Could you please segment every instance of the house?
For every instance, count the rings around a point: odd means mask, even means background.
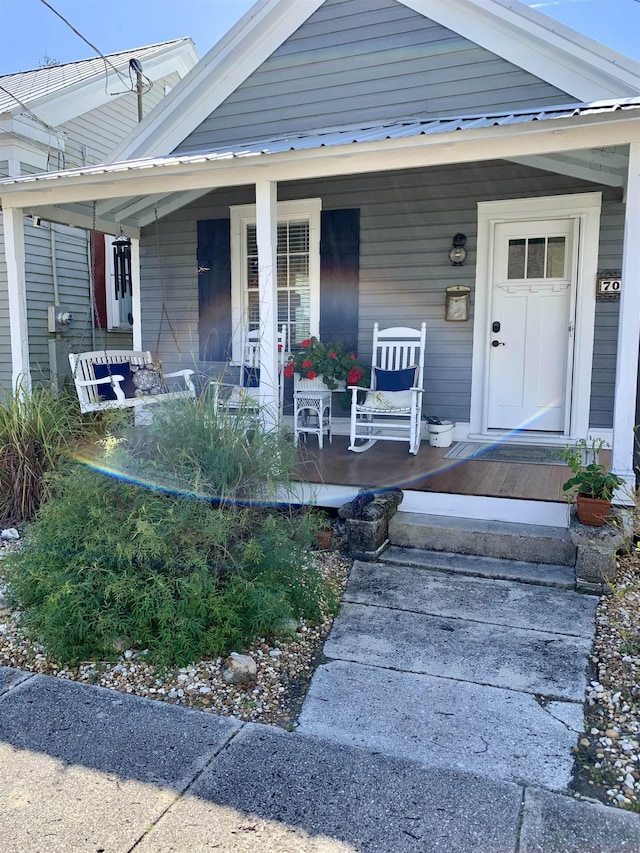
[[[373,325],[427,325],[424,414],[456,420],[456,439],[529,443],[554,448],[591,436],[611,444],[613,469],[634,487],[633,453],[640,310],[640,65],[512,0],[259,0],[114,153],[112,163],[2,181],[0,195],[10,230],[7,252],[10,287],[24,291],[22,222],[24,213],[64,222],[69,211],[79,224],[132,238],[134,347],[154,349],[168,370],[188,365],[213,374],[237,357],[242,325],[258,319],[262,330],[262,398],[269,404],[276,370],[276,322],[286,322],[293,346],[310,333],[356,346],[362,361],[370,355]],[[415,492],[408,486],[403,507],[418,511],[567,524],[567,508],[559,501],[536,501]],[[469,318],[450,323],[445,316],[446,287],[470,287]],[[465,236],[466,259],[454,265],[449,256],[456,234]],[[17,339],[27,330],[24,316],[11,318]],[[27,355],[14,369],[29,371]]]
[[[137,124],[140,110],[146,116],[194,65],[198,58],[191,40],[184,38],[92,59],[44,67],[0,76],[0,176],[11,177],[84,166],[104,161],[110,153]],[[96,225],[90,238],[87,230],[79,228],[71,210],[63,220],[49,221],[44,209],[37,215],[23,220],[25,243],[25,287],[22,296],[8,286],[4,252],[3,229],[0,219],[0,388],[10,388],[25,359],[34,379],[57,382],[69,371],[68,351],[92,348],[92,344],[131,348],[130,293],[114,298],[112,251]],[[129,64],[136,59],[142,66],[142,89],[140,101],[136,89],[138,79]],[[26,331],[13,324],[13,318],[21,315],[20,299],[26,299]],[[93,266],[95,304],[92,309],[89,267]]]

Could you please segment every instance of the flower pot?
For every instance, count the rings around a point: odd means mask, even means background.
[[[312,379],[308,379],[300,376],[296,373],[294,376],[294,390],[331,390],[325,385],[322,374]],[[336,391],[344,391],[346,388],[346,384],[344,380],[336,380],[338,386]]]
[[[578,494],[576,498],[577,513],[580,523],[590,526],[603,526],[609,514],[611,506],[611,502],[605,500],[592,498]]]
[[[333,546],[333,529],[325,529],[319,531],[315,534],[316,542],[318,549],[323,550],[330,550]]]

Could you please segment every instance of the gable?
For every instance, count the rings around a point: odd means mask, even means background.
[[[327,0],[263,63],[190,134],[175,148],[176,152],[194,151],[314,129],[415,116],[423,118],[566,103],[572,96],[396,0]]]

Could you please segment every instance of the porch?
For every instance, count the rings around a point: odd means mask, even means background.
[[[431,447],[424,439],[417,455],[411,456],[403,443],[379,442],[367,452],[358,454],[348,451],[349,437],[334,433],[333,441],[319,450],[315,436],[300,442],[297,452],[295,473],[315,491],[317,504],[333,508],[350,499],[363,488],[401,488],[404,493],[402,510],[436,515],[449,514],[471,518],[522,522],[563,527],[568,525],[570,508],[563,493],[562,486],[571,475],[567,465],[509,461],[497,461],[487,458],[451,458],[446,455],[456,448]],[[611,451],[602,451],[601,458],[604,464],[611,464]]]

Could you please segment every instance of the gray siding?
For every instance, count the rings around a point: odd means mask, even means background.
[[[327,0],[318,11],[177,147],[176,151],[195,151],[229,143],[268,138],[280,134],[373,120],[465,114],[562,103],[572,100],[567,94],[394,0]]]
[[[321,196],[324,209],[358,207],[361,213],[359,356],[366,361],[370,356],[372,323],[414,325],[424,318],[428,327],[425,379],[425,413],[462,421],[469,420],[473,323],[447,323],[444,319],[444,287],[460,283],[474,287],[478,201],[584,192],[602,188],[578,180],[500,161],[479,164],[397,172],[282,185],[278,188],[280,200]],[[212,193],[160,222],[160,254],[159,258],[153,228],[142,233],[143,346],[155,350],[162,303],[181,342],[178,352],[166,319],[164,323],[159,351],[167,369],[185,365],[215,370],[219,365],[198,365],[197,323],[196,220],[227,217],[230,205],[254,201],[250,189]],[[611,427],[618,303],[597,303],[597,343],[593,379],[591,426]],[[620,190],[604,189],[600,267],[620,267],[623,209]],[[467,234],[468,259],[463,267],[453,268],[448,261],[448,249],[457,230]]]
[[[37,228],[25,221],[26,273],[28,298],[27,304],[31,369],[34,380],[47,382],[51,379],[49,343],[55,339],[59,378],[69,373],[68,353],[97,348],[131,348],[131,333],[110,333],[94,328],[89,292],[87,232],[66,226],[45,224]],[[54,335],[48,332],[48,307],[54,304],[53,263],[51,244],[52,233],[55,235],[55,260],[60,308],[73,312],[74,324]]]
[[[35,380],[49,381],[51,377],[49,345],[55,339],[59,376],[68,374],[68,353],[93,348],[131,348],[132,333],[107,332],[93,328],[90,310],[87,231],[55,225],[56,245],[56,265],[60,305],[74,314],[76,324],[55,337],[48,332],[48,307],[54,303],[53,267],[51,245],[51,228],[47,222],[37,229],[25,219],[25,237],[28,329],[32,373]],[[61,130],[66,134],[66,150],[64,155],[52,150],[50,156],[50,168],[60,168],[103,161],[110,152],[137,123],[137,98],[135,93],[128,93],[61,126]],[[6,268],[3,245],[0,241],[0,385],[11,386],[11,357],[8,316]],[[164,85],[174,85],[180,79],[176,73],[157,81],[144,98],[145,114],[164,97]],[[29,162],[20,162],[20,174],[33,174],[42,170]],[[0,165],[0,174],[9,167],[4,160]]]
[[[86,163],[99,163],[104,161],[110,153],[137,124],[137,95],[133,91],[127,93],[62,125],[60,129],[66,133],[67,139],[63,169],[82,165]],[[174,86],[180,79],[178,74],[174,73],[154,83],[153,87],[143,95],[143,107],[145,116],[164,96],[164,85]]]
[[[614,388],[619,310],[619,299],[608,301],[597,301],[596,306],[595,338],[592,374],[591,405],[590,425],[595,428],[608,428],[612,427]],[[620,270],[622,263],[624,216],[624,207],[620,201],[621,191],[610,190],[605,193],[601,221],[601,234],[598,270]]]

